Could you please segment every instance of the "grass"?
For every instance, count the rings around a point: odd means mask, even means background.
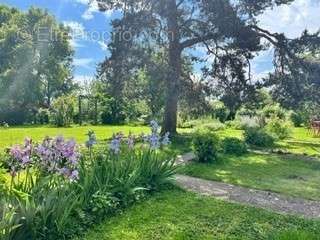
[[[211,198],[200,196],[177,189],[173,189],[156,194],[151,198],[144,202],[137,204],[120,215],[109,219],[104,223],[97,226],[85,235],[81,240],[116,240],[120,239],[125,240],[147,240],[151,239],[156,240],[174,240],[236,239],[270,239],[270,236],[278,232],[289,231],[302,231],[317,235],[320,234],[320,221],[305,220],[295,217],[285,216],[272,213],[267,211],[225,202]]]
[[[30,137],[36,141],[40,141],[46,136],[53,136],[62,135],[68,138],[74,138],[79,143],[84,143],[87,138],[86,133],[90,130],[95,131],[98,140],[102,141],[111,137],[113,133],[120,132],[129,133],[130,131],[135,134],[145,133],[149,132],[149,128],[146,126],[132,126],[124,125],[122,126],[75,126],[68,128],[59,128],[47,126],[35,126],[11,127],[7,129],[0,128],[0,149],[16,144],[22,143],[23,139],[27,137]],[[294,128],[292,131],[292,136],[288,139],[278,142],[276,147],[287,150],[293,153],[314,155],[315,154],[320,154],[320,138],[313,137],[313,134],[306,129],[302,128]],[[177,139],[174,139],[171,151],[178,154],[185,152],[191,151],[191,135],[192,129],[178,129],[181,134]],[[243,134],[243,130],[228,129],[216,131],[220,138],[231,137],[235,137],[242,138]]]
[[[285,194],[296,197],[311,199],[316,200],[320,200],[320,176],[319,172],[320,168],[320,162],[314,161],[303,160],[297,157],[282,155],[250,153],[242,156],[228,156],[226,155],[220,156],[221,163],[211,164],[207,164],[193,163],[186,166],[182,169],[183,173],[191,176],[198,177],[210,180],[214,180],[263,190],[268,190]]]
[[[309,221],[294,217],[282,216],[259,209],[228,203],[210,198],[203,197],[174,188],[156,194],[151,198],[132,207],[120,215],[111,218],[90,231],[83,239],[87,240],[104,239],[185,239],[269,239],[270,235],[282,231],[305,231],[320,235],[320,221]],[[247,187],[277,192],[297,197],[320,200],[320,161],[306,161],[301,158],[283,155],[249,153],[243,156],[229,156],[223,155],[221,163],[215,164],[203,164],[193,163],[181,169],[182,173],[211,180],[215,180]],[[39,142],[46,136],[62,135],[68,138],[73,138],[79,143],[84,143],[87,138],[86,133],[90,130],[95,131],[98,141],[103,141],[111,137],[113,133],[119,132],[139,134],[143,132],[149,132],[149,127],[119,126],[74,126],[70,128],[57,128],[45,126],[37,127],[14,127],[7,129],[0,129],[0,149],[22,142],[25,137],[30,137]],[[320,148],[319,138],[315,138],[305,129],[296,127],[293,131],[291,138],[286,140],[277,142],[277,147],[283,148],[291,152],[302,154],[315,154]],[[179,154],[191,151],[192,129],[180,129],[181,134],[172,139],[172,144],[167,151],[171,153]],[[217,132],[220,138],[231,137],[242,138],[243,130],[226,129]]]
[[[297,154],[320,155],[320,137],[315,137],[311,131],[305,128],[293,128],[291,134],[291,135],[288,139],[282,140],[277,141],[275,148],[284,150],[293,153]],[[220,138],[231,137],[236,137],[242,139],[243,137],[243,130],[228,129],[224,129],[226,130],[216,132]]]
[[[35,141],[40,141],[46,136],[54,137],[52,136],[62,135],[67,138],[73,138],[79,143],[84,143],[88,137],[86,135],[89,130],[95,131],[98,140],[101,141],[105,140],[111,137],[113,133],[122,132],[126,134],[130,132],[137,134],[150,132],[148,127],[140,126],[137,127],[124,125],[125,126],[75,126],[68,128],[59,128],[46,126],[30,127],[11,127],[8,129],[0,129],[0,149],[16,144],[19,144],[23,142],[24,138],[31,137]]]

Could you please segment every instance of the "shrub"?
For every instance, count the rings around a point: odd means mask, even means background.
[[[103,104],[103,109],[101,113],[100,114],[101,122],[104,124],[121,124],[125,123],[127,117],[126,112],[127,104],[122,100],[118,100],[114,98],[106,98],[104,103]]]
[[[51,120],[53,124],[59,127],[66,127],[71,125],[73,121],[73,118],[75,110],[75,100],[74,96],[70,95],[69,96],[65,95],[58,98],[53,102],[52,107],[51,116]]]
[[[274,117],[268,121],[266,128],[269,133],[277,138],[282,140],[289,137],[290,135],[290,130],[291,126],[290,125],[287,121],[279,119],[280,118]]]
[[[10,127],[8,123],[4,122],[0,123],[0,128],[3,129],[8,129]]]
[[[40,108],[38,111],[37,115],[36,113],[36,123],[41,124],[48,124],[49,122],[50,112],[49,110],[44,108]]]
[[[244,138],[246,143],[252,145],[259,147],[271,147],[274,143],[274,138],[265,131],[264,129],[255,127],[248,127],[250,128],[246,128],[244,134]]]
[[[246,153],[247,153],[247,147],[245,143],[241,140],[237,138],[236,138],[228,137],[230,138],[225,138],[222,142],[222,146],[224,153],[229,154],[242,155]]]
[[[260,114],[261,116],[262,117],[266,119],[271,118],[274,116],[275,116],[280,119],[285,120],[287,115],[287,111],[278,104],[274,104],[272,105],[268,105],[263,108]]]
[[[301,127],[305,122],[305,118],[301,112],[292,112],[290,116],[290,118],[295,128],[296,127]]]
[[[251,117],[247,115],[239,116],[241,115],[237,116],[235,120],[233,121],[232,125],[235,129],[242,130],[243,130],[249,127],[259,127],[260,125],[260,123],[258,117]]]
[[[196,155],[199,162],[206,163],[217,161],[218,157],[218,150],[219,140],[218,138],[215,134],[203,132],[198,131],[195,135],[192,142],[194,151]]]
[[[192,120],[185,122],[180,126],[183,128],[196,128],[197,130],[201,129],[203,130],[214,131],[223,130],[225,127],[225,125],[218,120],[217,119],[213,119],[209,117],[210,118],[203,118]]]
[[[207,124],[199,125],[201,126],[197,128],[197,130],[201,130],[210,132],[214,132],[225,129],[225,125],[223,123],[216,121],[215,121],[211,123],[205,123]]]
[[[217,101],[215,101],[209,104],[211,105],[213,110],[212,114],[213,118],[218,119],[220,122],[224,123],[227,119],[230,113],[226,106],[225,106],[223,102]]]

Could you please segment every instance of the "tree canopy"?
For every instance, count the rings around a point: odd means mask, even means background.
[[[282,33],[271,33],[259,27],[257,17],[269,8],[285,4],[290,4],[294,0],[259,0],[255,1],[243,0],[230,1],[220,0],[97,0],[101,11],[112,10],[120,10],[123,16],[113,22],[113,28],[122,45],[112,52],[112,56],[117,56],[123,51],[134,48],[138,44],[160,46],[167,52],[168,69],[166,75],[166,96],[163,123],[163,132],[176,132],[178,103],[182,82],[183,74],[182,65],[184,56],[193,57],[188,49],[201,47],[207,50],[207,54],[212,56],[220,64],[218,68],[213,68],[211,73],[217,75],[211,79],[231,80],[236,78],[238,82],[246,83],[250,76],[250,61],[254,58],[255,54],[272,44],[276,50],[274,61],[276,66],[280,63],[288,65],[290,61],[305,61],[299,53],[299,49],[313,40],[317,45],[319,34],[311,35],[307,32],[299,39],[287,39]],[[235,67],[240,63],[241,69]],[[244,77],[246,72],[249,77]],[[227,64],[221,64],[223,60]],[[218,67],[214,63],[212,67]]]
[[[70,91],[73,87],[72,78],[72,61],[73,51],[70,46],[69,41],[68,30],[45,11],[35,8],[31,8],[26,12],[21,12],[14,8],[10,8],[5,6],[0,6],[0,109],[0,122],[3,121],[10,123],[24,123],[28,116],[41,107],[49,107],[53,98]]]

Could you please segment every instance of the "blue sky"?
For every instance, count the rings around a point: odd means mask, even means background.
[[[117,12],[110,12],[102,13],[98,11],[97,4],[94,3],[89,6],[89,0],[0,0],[0,2],[26,11],[30,6],[34,6],[48,9],[49,12],[55,16],[57,20],[72,28],[74,37],[72,41],[72,45],[75,50],[75,55],[74,62],[75,68],[74,75],[76,80],[81,82],[85,80],[89,80],[94,76],[96,69],[96,65],[104,59],[107,54],[107,42],[102,39],[108,39],[110,30],[110,21],[117,16]],[[287,36],[291,38],[299,36],[304,29],[314,32],[320,29],[320,0],[295,0],[295,2],[289,6],[282,6],[266,11],[263,15],[259,17],[260,26],[274,32],[284,32]],[[252,63],[255,78],[260,78],[272,70],[272,49],[261,53],[256,57]],[[91,33],[91,38],[85,37],[84,33]]]

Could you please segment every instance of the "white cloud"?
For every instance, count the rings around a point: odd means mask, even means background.
[[[73,2],[75,2],[74,3],[83,5],[87,6],[87,8],[84,13],[83,13],[81,17],[85,20],[89,20],[93,19],[95,14],[100,12],[99,9],[98,2],[95,0],[68,0]],[[103,14],[107,17],[109,17],[113,14],[114,10],[108,10],[103,13],[101,12]]]
[[[288,38],[295,38],[300,36],[302,32],[306,29],[311,32],[315,32],[320,30],[320,20],[319,16],[320,10],[320,0],[295,0],[292,4],[288,5],[284,5],[267,10],[266,12],[259,17],[259,26],[263,28],[272,32],[284,33]],[[258,80],[262,78],[268,76],[266,75],[274,70],[272,66],[273,48],[269,49],[269,50],[262,52],[256,57],[252,60],[252,74],[255,80]]]
[[[73,0],[76,2],[82,4],[89,4],[90,2],[90,0]]]
[[[90,83],[94,77],[89,75],[75,75],[74,77],[74,81],[79,84],[82,85],[87,84],[85,83]]]
[[[71,29],[71,38],[70,43],[73,48],[78,48],[83,47],[85,46],[81,44],[80,41],[85,39],[86,37],[86,32],[84,27],[81,23],[74,21],[67,21],[63,22],[63,24]]]
[[[260,80],[265,77],[267,77],[268,74],[274,70],[272,62],[274,51],[274,49],[272,48],[268,49],[268,50],[260,52],[251,62],[251,73],[252,77],[255,82]]]
[[[70,39],[70,44],[73,49],[80,48],[84,47],[85,46],[78,41],[80,40],[75,39],[71,38],[73,39]]]
[[[72,36],[78,36],[76,37],[80,36],[80,37],[85,35],[85,29],[82,23],[74,21],[64,21],[63,24],[71,29]]]
[[[320,20],[319,16],[320,12],[320,0],[295,0],[292,4],[288,5],[284,5],[267,10],[264,14],[259,17],[260,25],[261,27],[273,32],[278,32],[285,33],[286,37],[293,38],[300,36],[302,32],[306,29],[312,32],[317,32],[320,28]]]
[[[108,50],[108,45],[103,41],[97,41],[97,42],[102,50],[104,51]]]
[[[93,68],[92,63],[94,63],[94,59],[92,58],[75,58],[73,62],[73,65],[77,67],[83,67],[81,68],[91,69]]]

